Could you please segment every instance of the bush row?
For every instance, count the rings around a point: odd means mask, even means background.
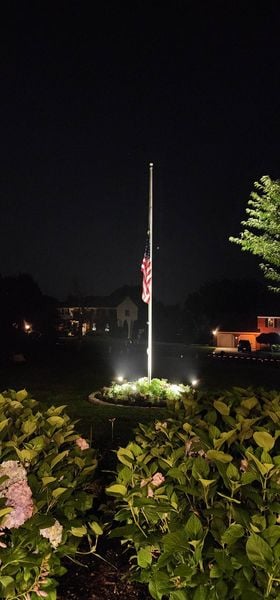
[[[113,508],[109,525],[110,537],[119,537],[131,550],[131,571],[134,578],[148,585],[151,597],[157,600],[207,600],[280,598],[280,393],[235,388],[219,397],[186,389],[180,393],[176,388],[168,419],[138,426],[134,440],[117,451],[118,464],[116,478],[106,489],[109,499],[104,520],[108,520],[108,507]],[[95,552],[97,541],[104,531],[97,517],[94,504],[97,460],[95,451],[75,430],[76,424],[65,412],[65,405],[41,411],[37,402],[22,390],[0,393],[0,598],[29,600],[56,600],[57,578],[66,571],[61,559],[66,556],[75,557],[80,551],[81,542],[88,544],[87,552]]]
[[[209,397],[203,394],[184,396],[177,403],[173,416],[165,421],[138,427],[134,441],[118,451],[119,466],[116,481],[106,490],[115,496],[118,510],[115,518],[119,525],[110,535],[121,537],[135,551],[132,566],[135,578],[148,584],[151,596],[156,600],[167,598],[171,600],[207,600],[280,598],[280,397],[278,392],[265,393],[236,388],[220,397]]]

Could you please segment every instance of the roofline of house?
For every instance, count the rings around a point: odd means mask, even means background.
[[[113,306],[99,306],[101,305],[95,306],[91,306],[85,305],[81,306],[73,306],[69,305],[69,306],[64,305],[57,308],[63,310],[63,309],[76,310],[81,310],[83,309],[94,310],[100,309],[105,310],[103,309],[110,310],[116,310],[119,305]]]
[[[278,315],[279,316],[275,315],[258,315],[257,318],[271,318],[275,319],[275,318],[279,319],[278,318],[280,319],[280,316]]]
[[[248,330],[250,331],[238,330],[237,329],[233,331],[231,330],[221,330],[217,331],[217,335],[221,333],[225,333],[236,334],[236,333],[243,334],[259,334],[260,332],[260,330]]]

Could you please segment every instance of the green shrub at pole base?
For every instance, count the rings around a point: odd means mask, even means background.
[[[165,407],[174,409],[183,397],[189,397],[191,393],[191,387],[187,385],[171,383],[164,379],[153,378],[149,383],[148,378],[144,377],[131,382],[126,381],[121,383],[113,382],[110,387],[105,387],[88,397],[90,401],[98,400],[110,404],[136,406]]]
[[[9,599],[36,600],[40,598],[55,600],[57,583],[55,578],[63,574],[66,570],[61,561],[64,556],[73,557],[79,552],[79,546],[82,540],[87,540],[88,552],[94,552],[98,538],[103,532],[92,511],[94,474],[97,464],[95,452],[84,438],[80,437],[75,430],[75,424],[65,412],[65,406],[52,407],[45,411],[40,411],[37,401],[29,397],[25,389],[18,392],[10,390],[0,394],[0,439],[1,451],[0,474],[0,597]]]
[[[118,451],[118,473],[116,479],[106,492],[116,497],[117,511],[116,518],[117,526],[110,535],[121,538],[132,548],[132,571],[134,578],[147,584],[152,598],[176,600],[255,600],[280,598],[280,393],[235,388],[219,397],[202,393],[182,398],[181,404],[169,419],[149,425],[139,425],[134,441]]]

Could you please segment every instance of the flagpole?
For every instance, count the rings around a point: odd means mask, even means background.
[[[153,266],[153,163],[150,163],[149,166],[149,234],[150,256],[151,270],[150,293],[150,300],[148,306],[148,348],[147,352],[148,358],[148,381],[150,384],[152,377],[152,299],[153,297],[152,292],[153,276],[152,272]]]

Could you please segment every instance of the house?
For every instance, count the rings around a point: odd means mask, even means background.
[[[255,330],[247,331],[237,330],[239,331],[224,331],[218,330],[215,332],[216,342],[216,347],[222,348],[220,347],[231,349],[237,348],[238,342],[245,339],[250,341],[252,350],[260,350],[260,345],[255,339],[262,333],[276,333],[280,334],[280,316],[257,316],[257,327]]]
[[[81,330],[82,336],[89,332],[96,333],[112,333],[118,328],[126,328],[128,338],[132,337],[134,325],[138,318],[138,308],[131,298],[127,296],[122,300],[115,303],[114,298],[110,297],[89,297],[84,299],[79,306],[77,302],[71,302],[63,303],[58,309],[60,323],[59,326],[60,333],[72,336],[78,334]]]

